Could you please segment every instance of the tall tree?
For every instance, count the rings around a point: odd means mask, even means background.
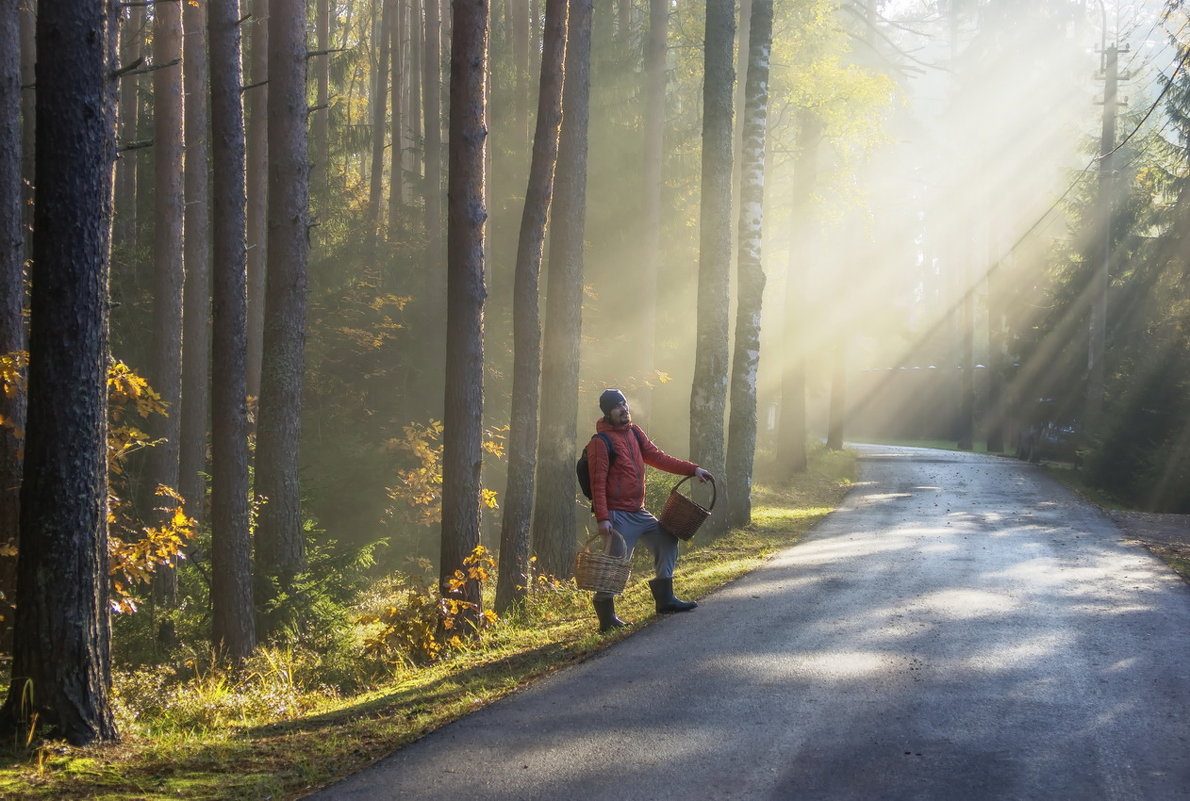
[[[446,296],[446,274],[442,249],[442,226],[441,121],[440,106],[441,78],[441,0],[424,0],[424,31],[422,69],[424,176],[424,200],[426,245],[425,272],[423,277],[421,319],[423,328],[427,333],[426,344],[429,358],[425,360],[426,379],[422,386],[432,387],[445,386],[442,367],[445,363],[443,348],[446,333],[442,326],[444,316],[441,302]],[[434,391],[426,394],[426,415],[435,416],[441,408],[441,397]]]
[[[315,74],[315,105],[310,124],[311,180],[311,194],[325,205],[329,193],[330,155],[330,0],[316,0],[314,28],[317,57],[311,61]]]
[[[816,230],[811,201],[818,179],[818,155],[822,134],[822,125],[818,114],[810,109],[803,109],[798,113],[797,148],[794,169],[790,255],[786,270],[781,340],[784,346],[782,357],[780,417],[778,423],[778,445],[779,474],[783,481],[790,481],[807,467],[806,394],[806,333],[812,329],[803,321],[809,307],[803,296],[804,280],[814,248],[812,244]]]
[[[378,63],[374,73],[374,83],[370,106],[372,113],[372,152],[367,219],[367,232],[370,248],[374,251],[377,237],[384,186],[383,182],[388,112],[391,23],[394,12],[395,0],[381,0],[381,16],[373,38],[378,42]]]
[[[534,146],[519,237],[514,287],[513,333],[514,337],[512,410],[508,448],[508,482],[504,500],[496,610],[502,614],[515,601],[525,597],[530,579],[530,530],[538,438],[539,393],[541,373],[541,343],[539,274],[558,151],[566,44],[567,0],[547,0]]]
[[[24,238],[23,230],[21,164],[22,135],[19,0],[0,0],[0,358],[25,350],[23,311],[25,304]],[[20,434],[25,428],[25,395],[22,387],[9,385],[7,379],[0,379],[0,617],[0,652],[10,652],[16,581],[16,551],[19,514],[19,491],[21,479]]]
[[[152,357],[152,382],[168,409],[168,414],[157,416],[153,422],[158,443],[150,452],[148,497],[160,486],[178,488],[181,410],[182,334],[184,266],[183,261],[185,201],[183,170],[184,135],[182,47],[183,43],[181,3],[163,3],[155,7],[153,44],[154,72],[154,200],[153,271],[154,329]],[[176,577],[174,565],[162,565],[154,577],[155,599],[167,608],[172,607],[176,597]],[[151,501],[156,513],[166,520],[172,517],[177,503],[166,497]]]
[[[402,0],[393,0],[394,6],[389,33],[391,41],[392,63],[390,87],[391,123],[390,148],[389,208],[387,229],[389,238],[394,240],[399,238],[403,197],[403,164],[404,140],[402,128],[404,117],[401,104],[405,94],[403,90],[408,72],[405,68],[405,56],[408,48],[402,34],[408,28],[405,23],[406,3]]]
[[[733,49],[735,25],[733,0],[706,0],[704,68],[700,234],[696,351],[690,403],[690,454],[693,461],[721,477],[725,471],[725,443],[724,420],[727,402],[729,319],[728,305],[723,300],[730,295],[732,168]],[[720,515],[707,520],[709,533],[726,531],[727,517]]]
[[[463,568],[464,559],[479,545],[483,396],[483,372],[484,246],[486,212],[484,172],[487,133],[486,102],[489,3],[485,0],[454,0],[450,79],[447,340],[442,498],[441,587],[444,594],[455,571]],[[460,590],[462,600],[479,605],[483,598],[478,580],[468,579]]]
[[[649,0],[649,26],[644,49],[643,166],[643,198],[644,212],[641,216],[642,263],[638,281],[640,304],[638,343],[639,372],[647,382],[652,382],[656,374],[657,313],[659,279],[663,263],[663,188],[664,137],[666,114],[667,42],[669,3],[665,0]],[[647,409],[652,406],[647,383],[637,404]]]
[[[750,523],[753,462],[756,446],[757,411],[757,376],[760,352],[761,314],[765,277],[762,260],[762,229],[767,128],[769,66],[772,43],[773,0],[751,0],[747,73],[742,131],[739,228],[737,261],[738,287],[735,344],[731,381],[731,403],[726,474],[729,522],[735,527]]]
[[[291,592],[293,579],[305,568],[305,548],[302,522],[299,471],[299,450],[304,351],[307,268],[308,195],[305,0],[270,0],[268,152],[269,171],[266,312],[256,459],[256,496],[263,501],[256,534],[256,568],[263,594],[257,600],[266,608],[274,591]]]
[[[268,199],[269,183],[268,123],[270,90],[269,75],[270,0],[250,0],[251,30],[249,45],[249,82],[245,89],[247,144],[246,156],[247,194],[248,320],[247,377],[249,394],[259,399],[261,392],[261,378],[265,316]]]
[[[211,73],[213,276],[213,345],[220,358],[219,379],[212,384],[212,590],[213,640],[231,659],[243,659],[255,649],[256,637],[254,618],[248,502],[248,438],[246,356],[247,351],[245,134],[242,92],[240,15],[238,0],[210,0],[209,13]]]
[[[140,103],[137,76],[134,72],[125,76],[120,80],[118,108],[119,139],[122,148],[128,148],[120,156],[117,163],[115,182],[115,216],[113,234],[113,245],[129,249],[135,248],[137,228],[137,179],[139,150],[133,147],[138,135]],[[145,6],[128,5],[121,12],[123,18],[120,27],[120,59],[123,67],[130,67],[141,58],[145,41],[144,30]]]
[[[75,745],[113,739],[118,735],[110,706],[110,630],[107,596],[106,371],[108,356],[107,314],[115,134],[115,70],[116,14],[109,0],[64,0],[40,5],[36,30],[38,52],[55,54],[36,63],[36,194],[30,329],[27,438],[21,498],[17,610],[10,689],[0,716],[0,729],[27,733],[33,719]]]
[[[206,467],[206,449],[210,400],[209,383],[211,346],[210,307],[211,257],[209,65],[207,35],[206,4],[185,3],[183,8],[185,37],[183,46],[185,138],[185,274],[183,310],[182,390],[178,489],[185,501],[188,515],[202,520],[205,489],[202,475]]]
[[[546,315],[542,348],[541,413],[536,480],[537,496],[532,527],[533,548],[541,571],[554,576],[570,576],[577,549],[575,531],[575,483],[572,475],[575,451],[585,227],[590,79],[592,0],[571,0],[568,20],[563,114],[556,171],[547,279]]]

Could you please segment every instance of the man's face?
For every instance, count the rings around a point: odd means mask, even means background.
[[[631,417],[628,403],[624,402],[609,410],[608,417],[614,425],[624,425],[631,422]]]

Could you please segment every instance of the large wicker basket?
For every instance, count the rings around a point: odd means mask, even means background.
[[[603,553],[591,551],[591,546],[595,539],[602,536],[597,532],[590,537],[576,556],[574,573],[578,589],[616,594],[622,592],[629,578],[631,563],[623,537],[616,531],[612,529]]]
[[[710,515],[715,503],[717,492],[713,478],[709,479],[712,484],[712,497],[710,506],[705,508],[679,492],[680,486],[692,477],[688,476],[679,481],[671,490],[659,521],[662,528],[682,540],[690,540],[701,525]]]

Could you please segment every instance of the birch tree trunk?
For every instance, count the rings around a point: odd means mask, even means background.
[[[408,72],[405,67],[406,48],[402,34],[408,27],[405,22],[406,4],[404,0],[394,0],[394,10],[388,35],[391,40],[391,95],[390,100],[391,114],[389,189],[389,200],[387,232],[390,241],[399,240],[401,233],[400,229],[403,200],[403,133],[404,115],[402,111],[402,101],[405,95],[403,83],[407,78]]]
[[[568,24],[563,112],[555,181],[547,281],[546,318],[543,338],[541,412],[536,479],[537,496],[532,528],[533,546],[541,572],[561,577],[571,576],[576,552],[574,468],[582,303],[589,115],[592,0],[571,0]]]
[[[515,602],[525,598],[530,581],[530,525],[535,484],[534,477],[537,455],[541,368],[541,340],[539,275],[558,153],[566,46],[567,0],[547,0],[546,15],[533,152],[519,236],[514,287],[513,332],[514,343],[512,409],[508,450],[508,479],[504,502],[496,608],[501,615]]]
[[[732,136],[734,5],[733,0],[706,0],[705,65],[703,113],[699,276],[697,298],[697,327],[695,361],[690,406],[690,459],[720,477],[725,475],[725,441],[724,420],[727,402],[729,317],[725,300],[730,294],[732,167]],[[718,514],[707,521],[708,533],[717,534],[726,530],[727,516]]]
[[[447,364],[445,394],[440,582],[441,592],[478,606],[483,602],[480,581],[469,578],[453,593],[448,582],[479,543],[482,450],[483,382],[484,245],[486,212],[484,173],[486,141],[486,95],[489,3],[485,0],[454,0],[450,75],[448,229]]]
[[[109,0],[61,0],[40,4],[36,28],[38,51],[55,55],[36,64],[36,195],[30,323],[29,391],[24,476],[21,492],[20,551],[11,687],[0,715],[0,730],[28,733],[30,715],[75,746],[118,737],[110,704],[111,678],[108,596],[106,435],[108,335],[108,287],[115,145],[115,74],[116,12]]]
[[[772,44],[773,0],[751,0],[748,70],[746,77],[744,115],[742,127],[738,267],[738,299],[732,379],[726,478],[729,522],[731,526],[745,526],[751,521],[751,489],[757,431],[757,376],[760,352],[761,315],[765,277],[762,260],[762,230],[767,129],[769,64]]]
[[[220,355],[220,379],[212,384],[212,472],[211,505],[213,643],[228,657],[239,662],[251,654],[256,645],[248,506],[247,331],[246,284],[246,149],[242,92],[240,14],[238,0],[211,0],[209,6],[211,73],[213,277],[212,322],[214,351]]]

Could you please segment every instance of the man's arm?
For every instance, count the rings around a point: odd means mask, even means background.
[[[639,427],[634,425],[643,458],[646,464],[671,473],[687,476],[696,476],[702,484],[709,480],[713,480],[712,474],[694,463],[672,457],[655,445]]]

